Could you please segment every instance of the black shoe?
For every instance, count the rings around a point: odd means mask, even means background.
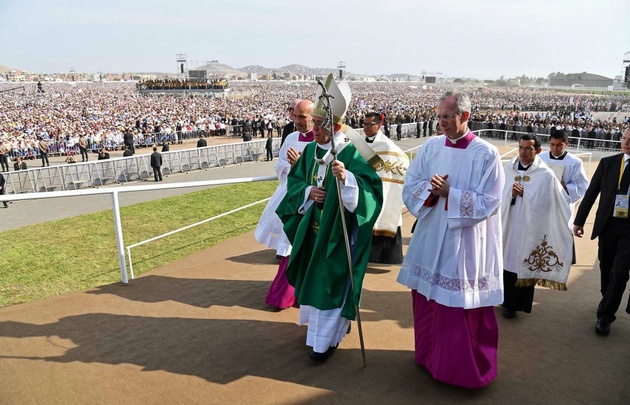
[[[505,308],[504,308],[502,313],[505,318],[512,319],[516,317],[516,311]]]
[[[338,346],[330,346],[326,352],[322,353],[317,352],[313,351],[309,354],[309,358],[314,361],[322,363],[329,359],[334,353],[337,347]]]
[[[4,203],[4,208],[8,208],[9,207],[7,203]]]
[[[606,336],[609,335],[611,328],[611,323],[604,319],[597,319],[595,330],[598,335]]]

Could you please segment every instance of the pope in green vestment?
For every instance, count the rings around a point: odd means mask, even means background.
[[[284,230],[293,247],[287,270],[288,282],[295,287],[295,295],[299,304],[311,306],[320,310],[326,310],[343,307],[341,315],[345,318],[352,320],[356,317],[355,305],[359,306],[363,281],[369,259],[373,226],[381,210],[382,204],[382,184],[378,175],[342,133],[337,132],[334,143],[340,146],[337,159],[344,164],[346,171],[352,173],[356,181],[358,201],[355,211],[351,213],[344,207],[353,267],[352,272],[355,289],[351,298],[349,290],[348,262],[338,199],[338,183],[332,172],[329,153],[327,164],[315,159],[323,159],[328,151],[314,142],[306,146],[301,156],[292,168],[288,177],[287,194],[276,211],[284,225]],[[307,189],[312,186],[325,188],[326,194],[321,206],[313,202],[310,206],[305,205]],[[344,303],[347,290],[348,296]]]

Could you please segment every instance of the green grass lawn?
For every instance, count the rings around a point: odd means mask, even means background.
[[[8,306],[120,281],[120,272],[112,210],[108,210],[21,228],[0,233],[0,245],[2,249],[0,260],[0,307]],[[278,185],[277,181],[260,182],[229,185],[143,203],[121,208],[124,246],[130,245],[269,197]],[[227,239],[254,229],[264,208],[265,202],[252,207],[184,231],[132,249],[133,267],[136,276],[201,250]]]

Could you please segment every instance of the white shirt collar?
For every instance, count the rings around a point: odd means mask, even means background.
[[[468,129],[463,135],[458,138],[454,139],[452,139],[447,136],[447,138],[453,145],[457,143],[457,141],[463,138],[468,134]]]

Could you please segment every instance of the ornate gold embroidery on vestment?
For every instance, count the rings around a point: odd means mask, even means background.
[[[319,222],[315,220],[311,223],[311,228],[314,235],[316,235],[318,234],[319,226]]]
[[[548,244],[546,235],[545,234],[540,244],[533,250],[531,252],[528,258],[524,259],[523,263],[527,264],[530,271],[537,271],[550,272],[554,270],[559,270],[563,265],[558,256],[555,252],[553,247]]]

